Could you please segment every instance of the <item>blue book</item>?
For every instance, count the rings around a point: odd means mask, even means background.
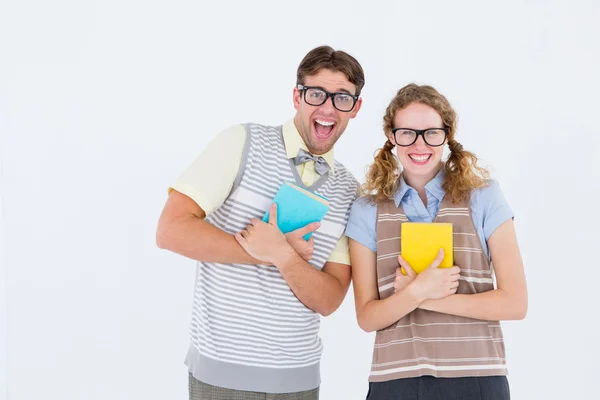
[[[284,234],[295,230],[314,222],[320,222],[327,212],[329,208],[327,199],[315,193],[294,184],[290,182],[284,181],[273,200],[277,205],[277,219],[279,228]],[[269,221],[269,212],[268,209],[263,219],[264,223]],[[309,240],[313,232],[304,235],[304,239]]]

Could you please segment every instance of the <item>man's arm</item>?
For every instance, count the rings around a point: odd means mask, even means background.
[[[204,220],[206,215],[203,209],[192,199],[176,190],[172,190],[161,214],[158,225],[156,237],[156,243],[159,248],[169,250],[197,261],[208,262],[258,264],[262,262],[252,257],[238,244],[233,235],[227,233]]]
[[[276,204],[272,204],[270,211],[269,224],[257,219],[253,219],[247,229],[235,235],[236,239],[247,252],[256,258],[275,265],[297,298],[308,308],[324,316],[332,314],[341,304],[347,292],[351,278],[351,269],[349,265],[332,262],[326,262],[322,270],[318,270],[299,256],[277,226]],[[297,236],[301,236],[304,232],[300,232]]]
[[[156,242],[159,248],[166,249],[198,261],[232,263],[257,263],[258,261],[247,254],[231,235],[205,221],[206,214],[218,209],[225,201],[231,190],[241,166],[243,150],[246,140],[245,128],[241,125],[234,125],[223,131],[214,138],[192,164],[184,171],[171,188],[170,193],[160,217],[156,234]],[[213,168],[218,162],[219,168]]]
[[[234,236],[205,221],[205,212],[194,200],[176,190],[172,190],[160,217],[156,237],[156,243],[159,248],[169,250],[198,261],[207,262],[272,265],[272,264],[253,258],[239,245]],[[304,235],[317,229],[318,224],[310,224],[287,234],[286,238],[301,259],[311,259],[314,247],[312,239],[307,242],[302,239]]]
[[[324,316],[328,316],[339,308],[348,290],[351,278],[351,266],[327,261],[321,271],[317,270],[310,264],[301,258],[290,246],[288,250],[277,256],[274,263],[293,292],[306,307]]]

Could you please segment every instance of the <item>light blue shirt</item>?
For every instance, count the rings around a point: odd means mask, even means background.
[[[492,234],[499,226],[513,217],[513,213],[496,181],[491,180],[488,186],[474,190],[471,195],[470,206],[474,224],[486,255],[490,258],[487,241]],[[445,193],[442,187],[445,175],[443,167],[434,178],[425,187],[427,198],[427,208],[423,203],[416,190],[408,185],[402,178],[398,189],[394,196],[396,206],[401,205],[407,218],[412,222],[433,222]],[[377,205],[364,198],[357,199],[351,209],[346,229],[346,236],[362,244],[376,253],[377,247],[376,231],[377,211]]]

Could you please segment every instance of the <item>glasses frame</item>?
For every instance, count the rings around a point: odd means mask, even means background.
[[[297,84],[297,88],[299,91],[303,91],[303,99],[305,103],[314,106],[321,106],[330,98],[335,109],[341,112],[351,112],[354,108],[360,96],[344,92],[337,92],[331,93],[320,87],[310,86],[305,86],[301,84]],[[308,102],[306,98],[306,94],[309,89],[316,89],[321,91],[325,93],[325,99],[319,104],[313,104]],[[352,107],[348,110],[342,110],[338,108],[335,104],[334,98],[339,95],[350,96],[353,100]]]
[[[397,145],[403,147],[407,147],[411,146],[418,140],[419,136],[422,136],[423,140],[428,146],[435,147],[443,146],[446,142],[448,134],[448,128],[441,128],[433,127],[422,130],[420,130],[409,128],[395,128],[391,131],[393,135],[394,141]],[[435,145],[428,143],[425,137],[424,133],[433,130],[442,130],[444,133],[444,139],[441,144]],[[409,144],[402,144],[398,143],[396,136],[396,132],[402,130],[409,130],[415,132],[416,134],[415,138],[413,142]]]

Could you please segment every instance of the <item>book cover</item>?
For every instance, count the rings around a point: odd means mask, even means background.
[[[328,203],[327,199],[315,193],[301,187],[290,182],[284,181],[273,200],[277,205],[277,218],[279,229],[284,233],[290,232],[305,226],[313,222],[320,222],[329,209]],[[269,221],[269,212],[268,209],[263,218],[264,223]],[[312,232],[303,237],[308,241],[312,234]]]
[[[453,228],[451,223],[420,223],[406,222],[401,224],[401,255],[406,260],[416,273],[420,273],[430,265],[436,257],[440,248],[444,248],[444,258],[439,268],[447,268],[453,266]],[[403,268],[401,273],[405,274]]]

